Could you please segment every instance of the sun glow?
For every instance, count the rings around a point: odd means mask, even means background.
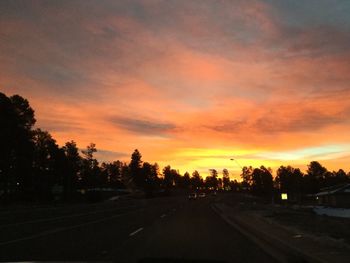
[[[48,5],[43,13],[40,4],[23,8],[23,18],[17,15],[19,8],[4,4],[0,32],[4,39],[0,46],[0,90],[8,95],[19,94],[28,99],[35,112],[38,127],[50,132],[61,146],[73,139],[81,149],[91,142],[97,143],[99,161],[112,161],[117,159],[128,162],[133,149],[140,149],[145,161],[158,162],[162,167],[168,164],[182,172],[198,170],[205,176],[209,169],[229,169],[236,179],[241,169],[231,158],[237,159],[241,166],[269,166],[275,170],[280,165],[293,165],[304,169],[310,161],[319,160],[329,169],[350,169],[349,156],[350,73],[349,30],[349,16],[337,9],[338,14],[331,20],[323,20],[329,8],[321,7],[310,12],[301,12],[265,1],[227,1],[216,3],[209,1],[198,6],[190,1],[181,1],[169,8],[167,1],[151,4],[142,1],[132,4],[126,1],[113,5],[90,2],[91,8],[71,8],[64,0],[57,5]],[[309,6],[300,4],[300,10]],[[135,9],[139,12],[123,12]]]

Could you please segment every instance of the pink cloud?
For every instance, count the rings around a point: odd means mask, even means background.
[[[306,27],[301,31],[281,23],[276,14],[277,10],[271,6],[257,1],[220,2],[215,9],[209,4],[182,3],[181,8],[175,8],[168,3],[150,2],[139,3],[144,7],[145,16],[139,16],[121,4],[112,4],[108,10],[100,7],[82,12],[76,9],[33,7],[35,13],[47,19],[47,26],[23,19],[8,18],[0,32],[6,39],[1,44],[0,69],[3,73],[0,80],[1,89],[9,94],[18,93],[28,98],[35,109],[39,126],[49,130],[61,144],[73,138],[81,148],[92,141],[106,151],[129,152],[138,147],[150,161],[167,161],[165,156],[185,147],[200,148],[239,148],[269,150],[285,150],[327,143],[346,143],[350,138],[348,134],[350,107],[349,87],[350,53],[340,48],[350,39],[348,33],[340,30],[334,32],[334,44],[327,34],[331,27],[317,28]],[[120,12],[125,9],[130,12]]]

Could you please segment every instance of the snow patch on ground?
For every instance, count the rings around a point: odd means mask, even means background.
[[[332,208],[328,207],[316,206],[318,207],[314,207],[313,210],[316,214],[321,215],[325,215],[335,217],[350,218],[350,209],[336,208]]]
[[[118,196],[113,196],[115,197],[112,197],[108,200],[112,201],[115,201],[119,200],[120,197]]]

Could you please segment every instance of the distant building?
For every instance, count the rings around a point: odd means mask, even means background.
[[[320,193],[315,194],[317,204],[319,205],[335,207],[344,207],[349,208],[350,206],[350,184],[341,184],[343,185],[338,185],[321,189]]]

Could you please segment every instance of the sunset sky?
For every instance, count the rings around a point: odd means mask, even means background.
[[[136,1],[96,0],[32,1],[2,0],[0,4],[0,91],[8,95],[19,94],[28,99],[36,114],[36,126],[49,131],[60,145],[73,139],[81,149],[91,142],[96,143],[99,161],[129,160],[133,150],[138,147],[145,161],[160,163],[161,167],[168,164],[182,172],[198,169],[204,177],[210,168],[228,168],[233,178],[239,175],[240,166],[229,158],[236,158],[241,165],[269,166],[276,170],[277,166],[289,164],[304,169],[311,160],[318,160],[330,170],[350,169],[350,1],[323,0],[291,1],[270,0],[260,1],[170,1]]]

